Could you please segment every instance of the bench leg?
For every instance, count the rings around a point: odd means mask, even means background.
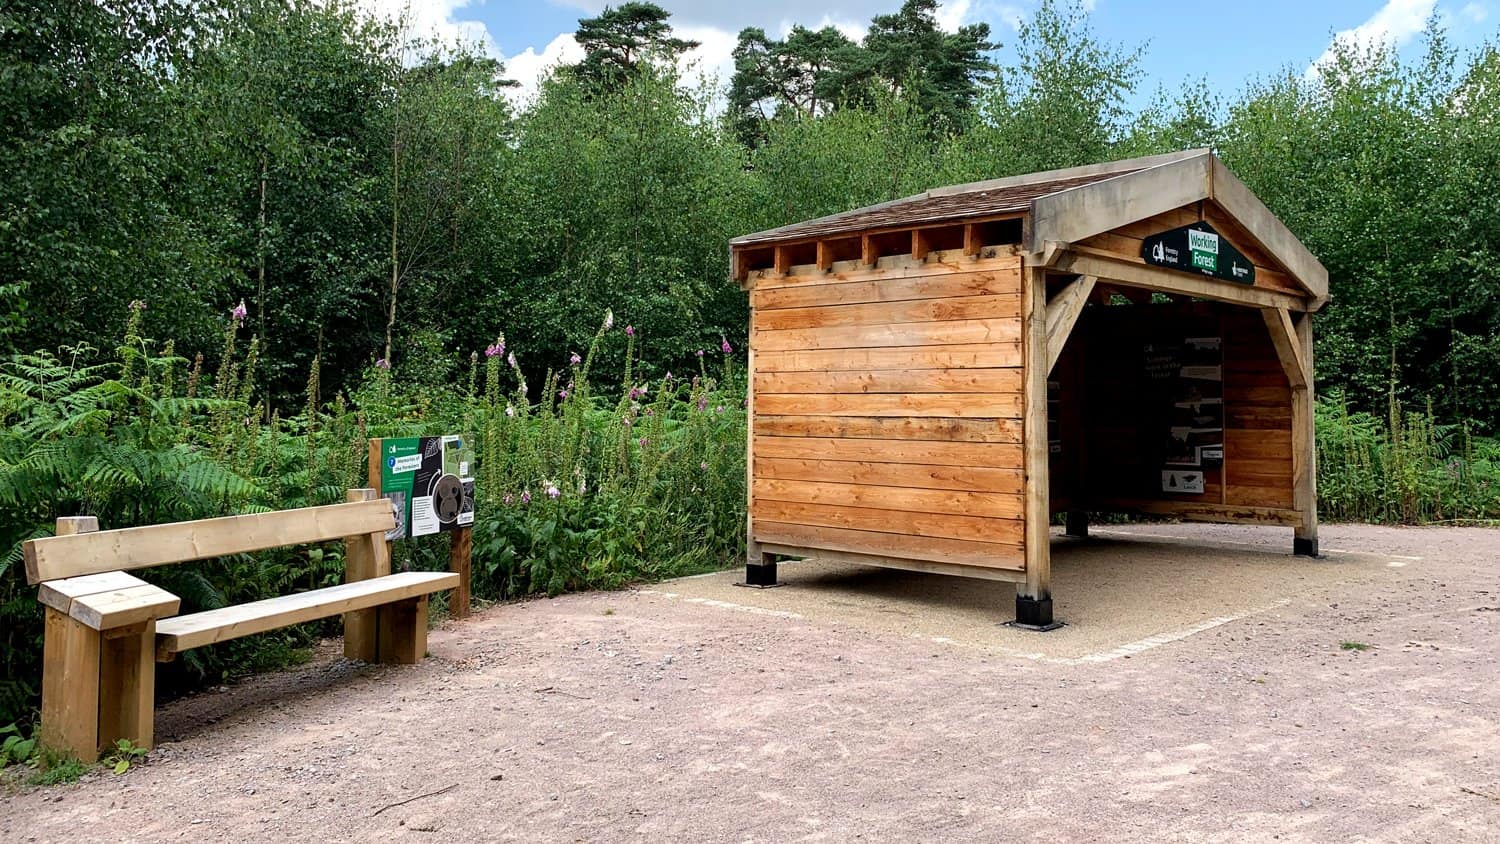
[[[42,744],[55,750],[71,753],[81,761],[91,763],[98,759],[101,650],[100,633],[48,606],[45,613],[41,726]]]
[[[419,597],[381,606],[378,611],[379,624],[378,639],[378,658],[381,663],[416,664],[426,655],[428,598],[424,595]]]
[[[104,632],[100,686],[99,727],[99,745],[109,749],[118,739],[126,739],[141,749],[151,749],[154,739],[155,620]]]

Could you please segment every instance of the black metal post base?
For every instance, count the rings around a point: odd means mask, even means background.
[[[1294,537],[1293,555],[1298,556],[1304,556],[1314,558],[1320,557],[1318,540],[1315,538],[1310,538]]]
[[[745,581],[735,585],[757,588],[772,588],[782,585],[777,582],[777,569],[775,561],[769,561],[759,565],[747,564]]]
[[[1051,597],[1041,598],[1033,598],[1017,594],[1016,599],[1016,619],[1012,622],[1007,622],[1005,626],[1040,632],[1054,630],[1063,626],[1063,622],[1054,620],[1052,601]]]
[[[1065,534],[1072,537],[1081,538],[1088,538],[1089,517],[1087,511],[1069,511],[1066,515],[1066,521]]]

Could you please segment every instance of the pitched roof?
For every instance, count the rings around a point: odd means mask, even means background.
[[[1001,215],[1027,211],[1036,199],[1066,190],[1204,153],[1201,149],[1184,152],[1023,175],[938,188],[916,195],[742,236],[731,240],[731,246],[739,247],[850,234],[877,229],[903,227]]]

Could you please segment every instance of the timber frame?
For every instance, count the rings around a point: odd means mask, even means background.
[[[747,457],[747,584],[774,585],[776,558],[806,556],[1016,582],[1018,624],[1042,630],[1052,627],[1050,525],[1053,512],[1067,512],[1068,535],[1086,536],[1089,511],[1125,511],[1190,519],[1293,527],[1295,554],[1317,556],[1313,396],[1312,317],[1328,300],[1328,272],[1285,226],[1208,150],[1189,151],[935,189],[915,196],[737,238],[730,243],[732,276],[751,296]],[[1145,424],[1117,431],[1083,409],[1091,393],[1109,395],[1108,378],[1091,388],[1117,347],[1139,349],[1151,333],[1181,331],[1207,325],[1223,345],[1220,464],[1201,473],[1211,488],[1188,497],[1120,481],[1118,474],[1142,475],[1096,444],[1121,436],[1122,452],[1146,435]],[[1151,264],[1142,238],[1192,227],[1217,233],[1255,267],[1247,282]],[[1130,410],[1128,393],[1111,405],[1116,413]],[[1106,353],[1090,357],[1085,347],[1102,344]]]

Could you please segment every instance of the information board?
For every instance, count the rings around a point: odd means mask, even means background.
[[[1147,237],[1143,241],[1141,257],[1149,264],[1208,276],[1247,285],[1253,284],[1255,279],[1255,267],[1249,260],[1217,232],[1209,223],[1202,221]]]
[[[474,515],[474,453],[468,435],[445,435],[428,437],[390,438],[380,440],[380,494],[391,501],[397,524],[387,535],[388,540],[428,535],[473,525]]]

